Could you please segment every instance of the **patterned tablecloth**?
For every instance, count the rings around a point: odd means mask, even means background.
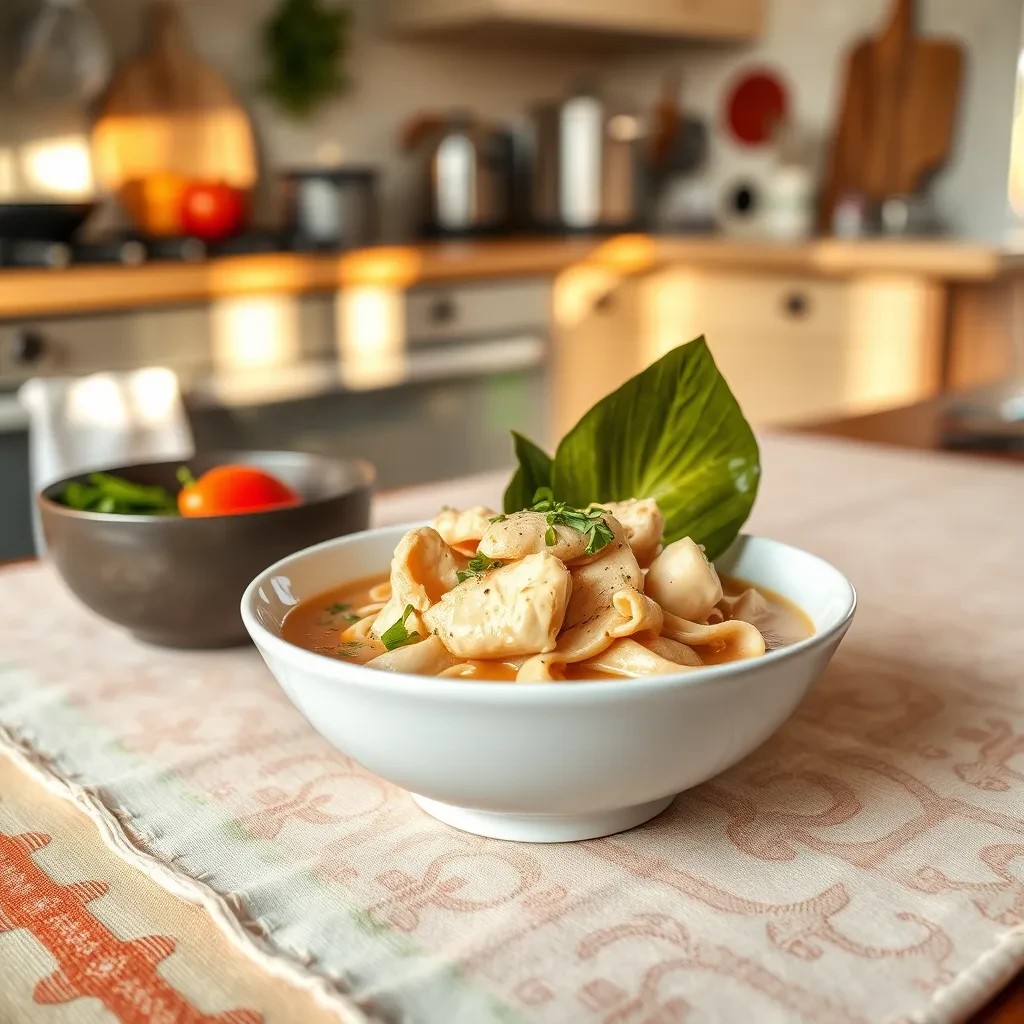
[[[139,646],[77,607],[45,566],[0,572],[0,723],[8,751],[52,791],[71,798],[98,823],[106,844],[157,883],[201,904],[258,976],[273,971],[349,1022],[682,1024],[703,1021],[907,1022],[955,1021],[983,1002],[1024,963],[1024,581],[1024,475],[1015,467],[791,437],[765,443],[765,486],[750,528],[814,550],[847,571],[861,592],[859,617],[829,672],[782,731],[740,766],[681,797],[655,822],[616,837],[562,846],[518,845],[465,836],[421,814],[405,794],[373,777],[321,740],[292,708],[253,652],[170,653]],[[58,875],[69,929],[84,921],[77,907],[104,907],[88,863],[29,835],[4,800],[0,810],[0,958],[15,966],[0,988],[30,977],[38,1001],[86,1006],[81,970],[70,972],[46,937],[24,887]],[[194,993],[192,1014],[160,1019],[246,1022],[256,1013],[278,1020],[258,985],[246,992],[219,967],[189,963],[177,991]],[[163,961],[170,949],[128,889],[105,926],[129,943],[135,972]],[[499,492],[496,479],[406,496],[377,510],[391,522]],[[31,939],[10,945],[25,930],[49,949],[45,958]],[[314,1020],[296,1002],[294,1021]]]

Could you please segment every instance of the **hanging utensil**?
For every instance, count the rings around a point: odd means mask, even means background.
[[[191,45],[184,20],[176,3],[154,1],[150,6],[151,35],[144,52],[120,64],[101,105],[92,133],[98,179],[111,191],[120,192],[128,183],[167,173],[194,180],[221,181],[248,192],[258,180],[258,160],[253,130],[248,114],[220,72],[200,58]]]
[[[109,47],[95,17],[82,0],[44,0],[40,9],[30,20],[23,31],[11,81],[15,94],[31,100],[64,100],[72,98],[85,102],[94,99],[104,87],[109,78],[112,64]]]

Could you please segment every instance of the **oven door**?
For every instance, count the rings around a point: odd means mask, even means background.
[[[547,339],[537,333],[411,351],[405,371],[390,383],[365,381],[365,388],[344,384],[334,363],[280,370],[266,377],[215,382],[193,392],[187,399],[197,448],[284,448],[365,457],[377,466],[379,488],[394,488],[496,469],[514,463],[509,430],[519,430],[543,444],[548,436],[548,376]]]
[[[32,531],[27,432],[24,413],[14,393],[0,392],[0,562],[28,557],[35,553]]]

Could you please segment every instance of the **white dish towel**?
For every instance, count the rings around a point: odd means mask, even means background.
[[[29,450],[32,493],[65,476],[92,469],[102,469],[125,463],[187,459],[194,453],[194,443],[175,373],[164,367],[150,367],[122,373],[100,373],[76,378],[62,377],[34,378],[22,385],[18,398],[29,414]],[[45,552],[33,497],[33,528],[37,553]]]

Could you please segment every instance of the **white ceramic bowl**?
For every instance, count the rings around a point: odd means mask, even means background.
[[[423,810],[462,830],[501,839],[547,842],[589,839],[634,827],[661,812],[677,794],[716,775],[754,750],[788,718],[811,684],[825,668],[852,620],[856,602],[854,588],[839,571],[815,556],[776,541],[744,536],[717,563],[720,571],[771,588],[798,604],[815,622],[815,636],[757,659],[706,668],[698,672],[630,680],[514,685],[392,674],[348,664],[297,647],[281,639],[283,617],[295,603],[352,579],[383,571],[405,528],[398,527],[353,534],[303,550],[271,566],[249,585],[241,602],[242,619],[261,654],[291,700],[326,739],[374,773],[410,791]]]

